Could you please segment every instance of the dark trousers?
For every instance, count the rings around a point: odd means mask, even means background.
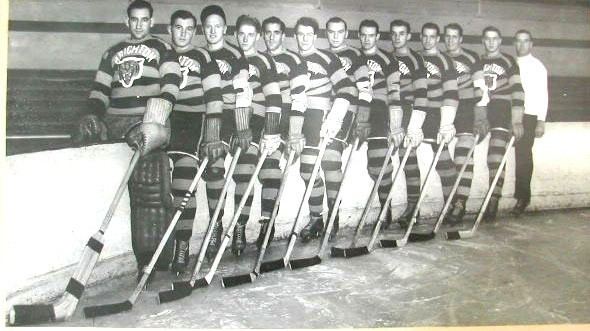
[[[515,143],[515,197],[520,200],[530,202],[531,192],[530,186],[533,169],[533,159],[532,148],[534,144],[535,136],[535,132],[537,121],[537,116],[525,114],[523,119],[524,133],[523,137]]]

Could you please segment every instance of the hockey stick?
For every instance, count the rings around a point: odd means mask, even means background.
[[[132,294],[126,301],[119,303],[85,307],[84,312],[86,318],[91,318],[115,314],[132,309],[148,280],[154,267],[170,236],[174,230],[179,219],[185,209],[188,202],[192,194],[196,189],[209,160],[205,157],[187,191],[180,205],[176,209],[176,211],[148,265],[144,271],[140,280]]]
[[[270,238],[271,233],[279,210],[280,200],[283,194],[289,172],[290,165],[292,164],[295,157],[295,153],[289,153],[288,159],[284,170],[283,170],[281,182],[277,196],[274,204],[273,209],[266,233],[261,247],[258,253],[254,268],[251,273],[232,276],[222,277],[222,286],[225,288],[232,287],[248,283],[252,283],[260,274],[260,270],[262,263]]]
[[[468,152],[466,159],[461,168],[458,174],[449,196],[448,197],[434,227],[432,232],[424,234],[425,233],[411,233],[408,240],[411,242],[427,241],[435,238],[435,237],[439,230],[442,223],[448,212],[448,210],[457,191],[459,184],[466,169],[467,168],[469,159],[471,158],[473,154],[478,141],[479,141],[479,134],[476,134],[474,138],[474,142],[472,146]]]
[[[360,233],[367,219],[372,207],[373,201],[377,195],[379,187],[385,173],[388,164],[392,155],[396,151],[396,146],[390,143],[383,162],[383,163],[377,178],[374,183],[372,190],[368,199],[366,203],[361,217],[355,231],[351,244],[346,248],[331,247],[331,257],[346,257],[347,253],[351,253],[360,249],[356,247],[356,246]]]
[[[413,227],[416,222],[420,207],[426,195],[426,188],[432,176],[433,170],[437,164],[445,144],[446,143],[441,143],[438,148],[435,154],[432,162],[429,168],[425,178],[424,182],[421,187],[419,197],[415,208],[414,209],[410,223],[407,228],[404,235],[401,239],[382,240],[380,241],[381,247],[386,248],[402,247],[406,245],[408,241],[408,239]]]
[[[181,299],[191,294],[194,285],[197,279],[208,249],[208,245],[214,229],[215,224],[224,205],[226,194],[228,189],[240,155],[242,150],[238,147],[233,156],[232,161],[226,174],[224,184],[220,196],[213,214],[210,220],[206,234],[201,245],[197,261],[189,281],[173,282],[171,290],[163,291],[159,292],[158,297],[159,304]]]
[[[488,190],[483,203],[480,209],[475,222],[472,229],[468,230],[454,231],[444,232],[443,237],[447,240],[455,240],[469,238],[473,237],[478,228],[480,223],[483,218],[484,214],[493,193],[495,187],[504,168],[511,148],[516,138],[512,136],[506,148],[506,151],[502,157],[500,165],[494,178]]]
[[[298,236],[298,233],[296,232],[297,226],[303,217],[303,205],[308,202],[312,190],[317,176],[318,175],[322,159],[329,140],[322,138],[319,145],[318,154],[307,186],[299,206],[298,212],[292,228],[287,248],[283,258],[262,263],[260,270],[263,273],[285,268],[288,264]]]
[[[372,233],[371,238],[367,246],[361,246],[346,250],[345,251],[345,257],[354,257],[362,255],[370,254],[373,250],[374,245],[381,229],[381,225],[385,219],[387,212],[388,208],[390,208],[391,200],[393,199],[394,189],[395,182],[396,182],[410,155],[412,147],[408,147],[394,175],[392,182],[392,186],[389,192],[385,202],[381,208],[379,216]]]
[[[312,266],[321,263],[321,259],[327,246],[329,237],[342,199],[342,194],[345,178],[346,180],[353,154],[357,150],[359,143],[359,138],[356,138],[352,146],[351,151],[346,162],[342,177],[342,179],[328,222],[322,238],[321,244],[317,253],[315,256],[307,258],[296,259],[289,262],[290,269],[297,269]]]
[[[29,325],[52,321],[62,321],[71,317],[75,310],[78,302],[82,295],[88,280],[98,260],[104,244],[104,235],[107,229],[117,207],[123,195],[127,188],[127,184],[141,155],[140,151],[136,150],[125,173],[100,227],[97,233],[90,237],[83,251],[79,262],[73,275],[70,279],[66,288],[65,292],[59,300],[54,304],[14,305],[10,310],[8,316],[8,323],[11,325]]]

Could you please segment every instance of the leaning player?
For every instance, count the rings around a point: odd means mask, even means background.
[[[172,14],[168,29],[180,68],[182,79],[177,100],[170,118],[172,131],[169,150],[198,155],[199,146],[203,139],[203,128],[207,121],[214,121],[221,116],[223,103],[221,98],[220,73],[216,63],[207,50],[193,47],[192,41],[196,31],[197,20],[191,12],[184,10],[178,10]],[[172,272],[181,273],[186,270],[189,260],[189,242],[191,237],[197,206],[196,198],[193,192],[177,224],[175,234],[175,252],[172,267]],[[172,175],[172,189],[176,206],[181,202],[198,170],[198,164],[194,158],[187,156],[180,156],[175,159]],[[210,151],[209,155],[212,163],[224,154],[223,148],[221,147]]]
[[[130,144],[140,149],[142,155],[129,181],[129,191],[131,208],[131,226],[132,246],[138,266],[138,282],[141,278],[144,267],[148,265],[167,228],[173,214],[173,203],[170,188],[170,170],[169,160],[164,150],[170,135],[169,117],[178,94],[180,82],[180,69],[170,45],[149,33],[154,23],[152,6],[148,1],[136,0],[128,6],[126,23],[130,33],[130,38],[115,44],[103,54],[88,101],[90,114],[83,116],[80,122],[78,141],[91,141],[97,139],[120,139],[126,136]],[[169,243],[156,263],[156,270],[167,270],[172,259],[173,247]]]
[[[280,121],[282,100],[275,65],[270,55],[259,52],[256,48],[256,43],[260,38],[261,25],[257,19],[246,15],[240,15],[236,22],[236,36],[239,46],[245,55],[249,65],[249,81],[253,94],[252,105],[253,111],[247,120],[253,135],[252,142],[248,148],[239,158],[234,175],[234,179],[236,183],[235,196],[236,206],[242,198],[254,171],[258,158],[258,152],[266,149],[268,156],[263,165],[259,177],[264,186],[262,193],[264,214],[271,215],[274,205],[265,204],[264,196],[270,197],[268,190],[271,189],[271,194],[278,191],[281,177],[280,164],[281,153],[278,149],[281,143],[280,134]],[[239,256],[246,247],[246,237],[245,228],[249,217],[253,194],[252,190],[238,219],[232,242],[232,254]]]
[[[252,137],[252,132],[248,124],[252,93],[249,87],[248,78],[248,64],[243,54],[239,48],[225,41],[224,36],[227,29],[225,11],[217,5],[209,5],[202,10],[200,17],[202,23],[208,50],[217,63],[221,74],[221,82],[223,105],[223,112],[221,116],[208,114],[205,135],[203,152],[211,158],[217,155],[220,149],[229,147],[230,138],[244,151],[248,150]],[[207,193],[210,215],[212,215],[219,199],[224,182],[224,157],[218,157],[216,161],[209,166],[205,175],[207,183]],[[216,221],[207,252],[208,259],[216,254],[221,242],[223,229],[221,220],[223,215],[223,211]]]
[[[303,17],[296,22],[295,30],[299,53],[307,63],[308,74],[310,81],[310,87],[307,92],[307,107],[302,131],[305,136],[305,147],[301,155],[300,164],[300,173],[307,186],[311,177],[311,173],[318,154],[318,147],[321,139],[333,140],[341,129],[350,104],[355,101],[355,86],[349,78],[336,55],[328,51],[316,49],[315,44],[319,27],[315,18]],[[323,216],[324,182],[318,175],[314,183],[309,202],[310,220],[301,232],[302,241],[306,242],[321,235],[324,229]],[[324,171],[332,166],[332,159],[323,158],[322,165]]]
[[[479,55],[475,52],[462,47],[463,35],[463,28],[455,22],[444,26],[444,39],[447,53],[453,60],[457,76],[459,103],[454,123],[456,130],[457,141],[455,146],[454,161],[458,170],[467,162],[467,166],[461,179],[446,219],[447,223],[452,226],[461,224],[466,208],[466,202],[468,198],[473,178],[473,158],[467,159],[467,155],[474,142],[474,134],[479,134],[480,141],[488,134],[488,124],[485,106],[476,106],[482,96],[482,89],[484,85],[482,68]]]
[[[426,115],[427,95],[426,70],[421,55],[407,46],[411,36],[410,24],[402,20],[395,20],[390,23],[390,30],[394,51],[393,55],[398,61],[401,76],[400,81],[400,95],[403,113],[402,125],[406,132],[404,146],[413,148],[404,169],[407,191],[407,207],[397,221],[403,228],[409,224],[412,213],[416,206],[420,187],[420,173],[415,148],[419,146],[423,138],[422,126]],[[388,228],[391,223],[390,209],[383,227]],[[398,151],[400,158],[405,154],[405,147]]]
[[[376,46],[380,36],[379,26],[375,20],[362,20],[359,26],[359,37],[366,66],[369,70],[370,83],[369,88],[372,92],[372,100],[370,104],[370,130],[367,154],[368,163],[367,167],[372,179],[376,180],[386,157],[387,159],[387,167],[379,188],[379,198],[381,205],[389,211],[389,206],[385,206],[385,201],[392,185],[391,175],[393,167],[390,157],[386,155],[389,144],[393,144],[396,148],[400,147],[404,137],[404,131],[402,127],[403,112],[401,107],[400,92],[400,79],[399,62],[391,55]]]
[[[277,78],[281,91],[282,104],[281,123],[280,127],[282,139],[286,141],[289,153],[294,153],[298,157],[301,153],[305,145],[305,139],[302,133],[303,121],[307,103],[305,90],[309,83],[306,63],[299,54],[283,47],[285,35],[285,24],[278,18],[273,16],[264,20],[262,24],[265,45],[268,53],[274,61],[277,72]],[[256,244],[260,248],[269,225],[272,212],[278,193],[277,185],[280,186],[280,174],[273,170],[266,172],[264,163],[260,176],[262,183],[261,216],[261,228]],[[270,241],[274,235],[274,224],[271,230]],[[271,169],[276,169],[275,165],[271,163]]]
[[[421,53],[427,73],[427,96],[428,100],[427,113],[423,126],[424,141],[430,143],[434,152],[440,143],[445,145],[436,166],[441,182],[444,201],[448,198],[456,177],[456,169],[447,146],[455,136],[454,120],[459,100],[457,80],[457,74],[452,59],[437,48],[440,40],[440,31],[438,25],[431,23],[427,23],[422,26],[421,39],[423,49]]]
[[[482,31],[482,40],[485,52],[481,58],[485,83],[484,93],[489,100],[487,107],[487,116],[491,133],[487,159],[490,184],[498,170],[502,158],[505,152],[511,132],[518,141],[523,134],[524,94],[520,79],[520,71],[517,63],[513,57],[500,51],[502,40],[501,32],[495,27],[489,26]],[[504,170],[500,176],[484,215],[484,221],[493,222],[496,217],[499,200],[501,196],[505,172]]]
[[[326,149],[322,163],[325,178],[329,212],[328,216],[332,213],[336,197],[342,181],[342,153],[348,141],[352,124],[356,113],[356,120],[355,133],[361,144],[368,138],[370,129],[369,118],[369,103],[371,99],[371,94],[368,70],[360,50],[350,46],[346,42],[348,31],[346,22],[341,17],[331,17],[326,24],[326,32],[330,50],[337,55],[345,71],[350,79],[356,86],[354,97],[344,118],[343,124],[339,132]],[[331,241],[335,240],[339,227],[338,210],[336,215],[329,239]],[[377,174],[370,172],[373,177],[377,176],[379,169],[377,167]],[[370,141],[368,146],[372,146]]]

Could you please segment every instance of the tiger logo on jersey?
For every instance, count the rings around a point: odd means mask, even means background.
[[[430,62],[426,61],[424,63],[427,70],[427,78],[431,78],[440,79],[442,78],[441,72],[438,66]]]
[[[327,76],[327,72],[320,64],[313,62],[307,61],[308,74],[311,78],[312,75],[322,75]]]
[[[231,75],[232,71],[231,65],[226,61],[224,60],[216,60],[216,62],[219,68],[220,72],[222,76],[223,77],[227,79]]]
[[[347,57],[339,57],[341,64],[345,72],[349,72],[348,71],[352,66],[352,61]]]
[[[255,66],[251,64],[249,64],[249,68],[248,72],[249,74],[249,78],[256,77],[260,78],[260,73],[259,69]]]
[[[281,74],[289,76],[290,70],[289,66],[284,63],[280,62],[275,62],[276,70],[279,75]]]
[[[144,63],[145,59],[137,57],[127,57],[116,61],[115,62],[117,66],[116,72],[116,76],[123,87],[128,88],[132,86],[135,80],[140,78],[142,76],[143,72]]]
[[[483,67],[484,75],[484,79],[485,83],[489,90],[495,90],[497,87],[497,81],[498,77],[503,75],[507,72],[506,71],[503,67],[498,65],[494,63],[490,64],[484,64],[484,69]]]
[[[184,56],[180,56],[178,60],[181,67],[180,69],[182,77],[182,81],[179,87],[181,90],[185,87],[186,87],[188,83],[188,79],[190,72],[193,72],[200,73],[200,63],[188,57]]]

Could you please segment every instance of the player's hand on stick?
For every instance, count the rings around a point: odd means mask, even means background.
[[[270,155],[271,154],[279,148],[281,143],[281,139],[279,134],[264,134],[261,140],[260,147],[260,151],[262,151],[267,150],[267,154]]]

